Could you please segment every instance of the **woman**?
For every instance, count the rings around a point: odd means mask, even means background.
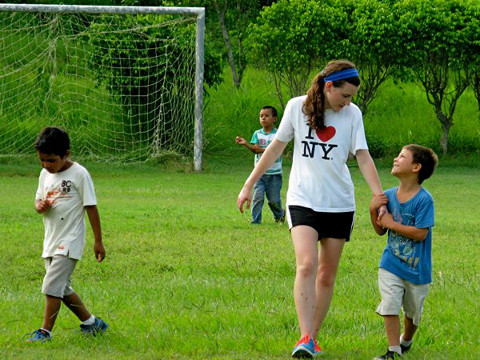
[[[369,153],[364,131],[361,110],[350,102],[360,86],[360,79],[354,64],[346,60],[336,60],[328,63],[324,70],[316,76],[306,96],[291,99],[287,105],[275,139],[269,146],[247,180],[238,197],[237,205],[242,214],[245,201],[250,208],[252,186],[282,153],[289,141],[294,139],[294,154],[287,195],[287,217],[296,256],[296,274],[294,288],[294,297],[301,335],[292,352],[293,357],[312,357],[322,352],[315,340],[328,311],[333,294],[334,285],[340,259],[345,242],[349,240],[354,221],[355,202],[353,184],[346,163],[350,154],[355,155],[361,172],[375,196],[383,193],[374,163]]]

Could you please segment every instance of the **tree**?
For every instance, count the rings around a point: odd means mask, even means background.
[[[471,67],[467,66],[478,54],[473,53],[468,38],[468,24],[470,20],[464,6],[461,2],[453,0],[408,0],[397,4],[399,12],[398,31],[403,40],[404,55],[402,56],[403,66],[403,79],[412,79],[420,84],[425,91],[428,102],[432,105],[442,128],[442,137],[440,142],[444,154],[448,152],[448,140],[450,128],[454,125],[453,118],[457,102],[469,84]]]
[[[390,4],[373,0],[359,0],[293,1],[280,1],[269,9],[264,9],[257,24],[251,26],[251,34],[249,38],[252,56],[256,64],[265,68],[272,74],[281,103],[284,104],[282,87],[288,87],[290,97],[297,96],[306,93],[307,82],[315,68],[321,68],[328,60],[343,58],[353,61],[358,67],[362,83],[355,101],[365,115],[369,105],[374,98],[381,84],[387,79],[395,65],[400,52],[402,39],[398,36],[394,14]]]
[[[480,8],[477,1],[470,1],[466,3],[466,16],[471,20],[467,23],[468,31],[468,39],[470,42],[470,46],[473,54],[476,54],[476,56],[472,57],[468,65],[470,66],[471,70],[471,76],[472,80],[471,85],[472,89],[477,100],[478,108],[480,112]]]
[[[265,6],[269,5],[274,1],[256,0],[237,0],[233,1],[225,0],[215,0],[211,1],[215,9],[222,33],[227,54],[228,63],[232,73],[233,82],[235,87],[239,88],[242,80],[244,72],[247,66],[247,62],[245,54],[244,45],[245,40],[249,23],[257,17],[261,9]]]
[[[473,80],[472,81],[472,86],[475,96],[477,100],[478,105],[478,109],[480,112],[480,72],[474,72],[472,76]]]
[[[171,15],[137,14],[133,16],[103,16],[90,24],[88,32],[84,32],[91,46],[92,55],[89,60],[89,66],[99,83],[104,84],[110,93],[116,95],[123,106],[125,127],[134,129],[136,134],[147,134],[150,139],[157,129],[155,120],[163,114],[170,114],[175,117],[176,122],[169,122],[164,126],[187,127],[189,119],[173,109],[175,105],[185,108],[193,107],[194,85],[181,89],[179,84],[190,83],[195,76],[195,67],[190,63],[191,59],[181,54],[194,52],[195,23],[179,26],[161,26],[160,21],[165,24],[174,25],[176,17]],[[179,129],[165,128],[158,135],[158,141],[165,144],[176,141],[172,134]],[[205,83],[211,85],[220,80],[216,75],[205,72]],[[209,61],[206,55],[207,65]]]
[[[313,70],[324,65],[332,55],[332,49],[335,49],[336,43],[339,39],[337,35],[341,29],[341,25],[347,18],[337,7],[331,6],[330,1],[298,0],[281,0],[269,7],[265,7],[261,12],[257,22],[249,27],[248,45],[250,60],[256,65],[265,69],[272,75],[282,108],[286,103],[283,92],[283,86],[289,90],[289,98],[304,94],[308,86],[307,84]]]
[[[348,58],[356,64],[362,81],[358,94],[355,98],[355,102],[360,108],[363,114],[367,114],[368,106],[376,95],[381,85],[385,81],[395,68],[398,59],[403,51],[402,44],[403,39],[398,35],[394,9],[390,4],[374,0],[340,0],[337,5],[342,7],[343,12],[348,15],[348,19],[345,23],[341,41],[338,44],[336,53],[339,57]]]
[[[244,46],[248,25],[256,18],[263,7],[271,5],[275,0],[181,0],[172,2],[177,6],[201,6],[206,8],[207,14],[206,18],[207,22],[207,35],[206,40],[211,48],[222,48],[221,51],[228,62],[235,88],[239,88],[247,65]],[[218,39],[222,39],[221,44]]]
[[[229,31],[227,26],[225,17],[227,12],[228,6],[228,1],[227,0],[223,1],[214,1],[213,4],[215,8],[219,21],[225,45],[227,52],[228,61],[232,74],[233,82],[235,87],[237,88],[240,86],[241,80],[245,67],[245,63],[243,53],[243,46],[242,37],[239,38],[238,45],[239,43],[238,51],[237,62],[234,56],[230,39]],[[241,23],[240,16],[236,19]]]

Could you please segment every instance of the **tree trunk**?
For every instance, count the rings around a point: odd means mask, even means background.
[[[469,84],[469,76],[461,70],[456,70],[452,71],[446,66],[435,66],[432,71],[421,74],[419,77],[426,92],[428,102],[434,106],[437,118],[441,124],[443,134],[440,143],[442,148],[443,154],[447,154],[448,150],[448,143],[449,131],[453,124],[453,117],[457,102]],[[453,83],[454,91],[448,91],[448,83]],[[453,74],[453,81],[448,77]]]
[[[227,49],[228,61],[231,69],[234,86],[239,89],[240,85],[240,82],[237,75],[236,67],[233,54],[232,48],[227,28],[225,22],[225,14],[227,7],[227,2],[222,10],[219,5],[217,1],[214,4],[219,20],[222,32],[224,39],[225,45]]]
[[[480,73],[475,73],[473,77],[473,89],[476,99],[477,99],[478,109],[480,112]]]
[[[437,117],[441,123],[442,129],[443,134],[441,139],[440,142],[442,149],[443,155],[447,154],[448,150],[448,146],[449,132],[450,129],[453,124],[453,120],[451,117],[447,116],[440,111],[437,111]]]
[[[448,144],[449,128],[443,127],[442,125],[443,134],[442,138],[440,142],[442,149],[442,151],[444,155],[447,154],[448,150]]]

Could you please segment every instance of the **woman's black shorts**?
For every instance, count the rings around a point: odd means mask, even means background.
[[[301,225],[309,226],[317,231],[319,240],[323,238],[334,238],[350,240],[350,236],[354,225],[354,211],[350,212],[333,213],[327,212],[317,212],[309,208],[293,205],[288,207],[289,212],[288,216],[288,220],[290,228]]]

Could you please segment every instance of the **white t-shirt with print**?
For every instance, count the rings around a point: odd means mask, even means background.
[[[45,230],[44,243],[42,257],[47,258],[56,255],[63,255],[75,259],[81,259],[85,245],[86,229],[84,217],[84,207],[97,204],[92,180],[87,170],[82,166],[75,162],[71,167],[63,171],[52,174],[42,168],[39,178],[39,183],[36,195],[36,200],[45,200],[50,201],[52,205],[50,209],[44,213],[44,222]]]
[[[287,206],[296,205],[306,207],[318,212],[347,212],[355,210],[354,188],[348,168],[346,164],[349,154],[355,155],[357,150],[368,148],[364,131],[362,116],[360,109],[353,103],[337,112],[330,109],[325,110],[325,128],[317,131],[309,127],[306,117],[301,110],[307,95],[291,99],[287,104],[276,138],[280,141],[288,142],[294,137],[294,149],[293,162],[289,180],[289,188],[287,194]]]

